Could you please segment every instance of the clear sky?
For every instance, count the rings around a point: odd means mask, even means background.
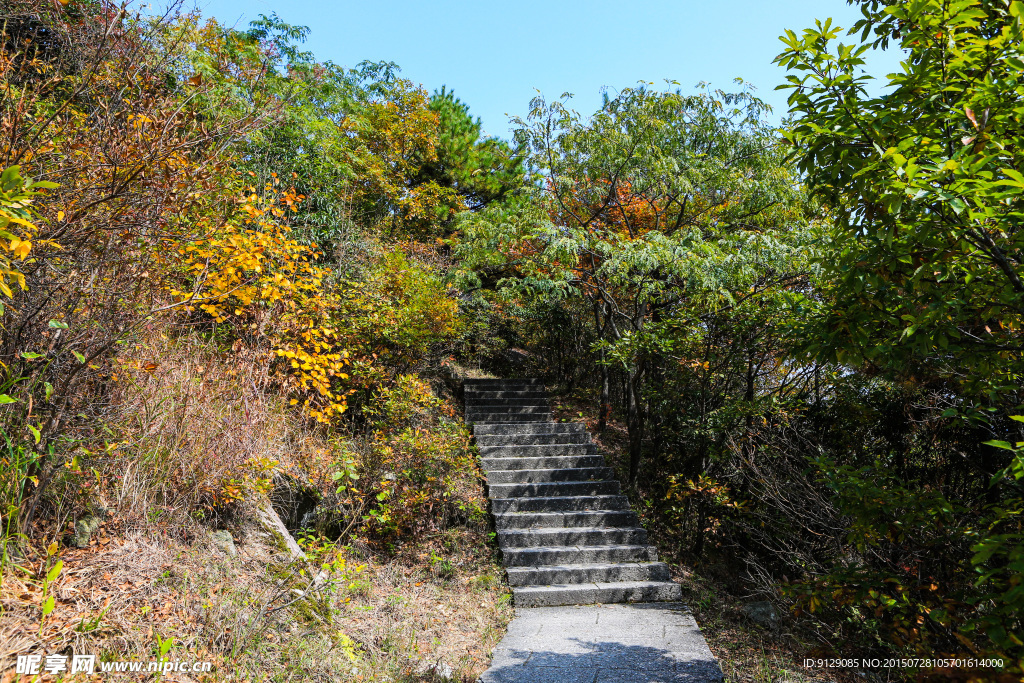
[[[740,77],[757,88],[756,93],[774,107],[776,121],[786,112],[785,91],[773,91],[784,79],[784,71],[771,63],[783,47],[777,38],[788,28],[798,32],[829,16],[842,27],[850,27],[860,12],[842,0],[634,0],[630,2],[598,0],[517,0],[512,2],[435,0],[364,0],[358,3],[320,0],[196,0],[204,15],[241,29],[260,14],[276,13],[285,22],[312,28],[305,47],[320,59],[351,67],[366,59],[398,62],[402,75],[432,91],[446,85],[481,118],[486,133],[509,138],[508,115],[524,116],[537,90],[550,100],[566,92],[574,93],[574,108],[587,115],[599,106],[602,86],[614,91],[644,81],[676,80],[687,91],[702,80],[725,90],[734,89],[733,78]],[[870,60],[869,71],[879,77],[899,68],[896,54],[884,54]]]

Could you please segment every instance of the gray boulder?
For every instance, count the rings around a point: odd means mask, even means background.
[[[74,531],[71,540],[71,544],[78,548],[84,548],[88,547],[93,535],[99,530],[100,526],[109,514],[110,510],[104,507],[96,507],[94,513],[86,514],[75,522]]]
[[[219,530],[210,532],[210,537],[213,544],[216,548],[226,555],[233,558],[237,557],[238,553],[231,534],[225,530]]]
[[[765,601],[757,601],[741,606],[740,611],[749,619],[755,623],[773,629],[777,629],[779,622],[779,615],[772,603]]]

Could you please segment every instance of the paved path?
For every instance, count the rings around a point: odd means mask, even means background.
[[[723,680],[721,671],[688,609],[679,603],[644,603],[562,607],[518,608],[505,636],[494,651],[491,668],[479,679],[481,683],[706,683]]]
[[[621,490],[613,470],[606,465],[584,423],[552,423],[548,395],[540,380],[466,379],[464,389],[467,421],[474,423],[474,433],[488,481],[488,491],[504,564],[517,607],[681,600],[681,587],[671,580],[668,565],[658,561],[657,552]]]
[[[466,420],[473,423],[503,558],[517,611],[505,637],[494,651],[491,668],[481,677],[481,683],[706,683],[722,680],[721,671],[690,613],[678,601],[682,595],[636,517],[582,423],[553,423],[547,394],[540,380],[477,379],[465,381]]]

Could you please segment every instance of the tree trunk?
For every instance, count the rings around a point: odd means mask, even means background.
[[[603,434],[606,429],[607,422],[610,412],[610,387],[609,368],[605,363],[605,350],[602,346],[600,353],[600,359],[601,381],[598,432]]]
[[[606,429],[611,410],[610,397],[610,371],[606,361],[606,349],[602,346],[600,350],[600,363],[601,381],[599,410],[598,433],[603,434]],[[602,324],[599,303],[594,300],[594,312],[595,328],[599,342],[603,341],[607,327],[607,319]]]
[[[629,374],[627,378],[627,426],[629,441],[629,479],[628,484],[631,488],[636,486],[638,478],[642,455],[643,421],[638,396],[637,385],[643,370],[642,363],[638,363]]]

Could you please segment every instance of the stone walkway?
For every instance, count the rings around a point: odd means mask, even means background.
[[[488,490],[504,564],[517,607],[632,602],[677,601],[681,598],[680,586],[671,581],[669,569],[659,558],[614,475],[596,448],[584,423],[552,423],[547,391],[539,380],[482,379],[465,381],[466,420],[474,424],[474,433],[488,481]]]
[[[642,603],[575,607],[518,608],[505,636],[494,651],[491,667],[480,679],[480,683],[709,683],[722,680],[722,674],[695,621],[685,606],[675,603]]]
[[[504,563],[517,611],[506,635],[494,652],[491,668],[481,677],[481,683],[702,683],[722,680],[721,670],[687,608],[677,602],[682,595],[636,517],[582,423],[553,423],[544,385],[537,380],[508,380],[484,379],[465,382],[466,421],[474,424]]]

